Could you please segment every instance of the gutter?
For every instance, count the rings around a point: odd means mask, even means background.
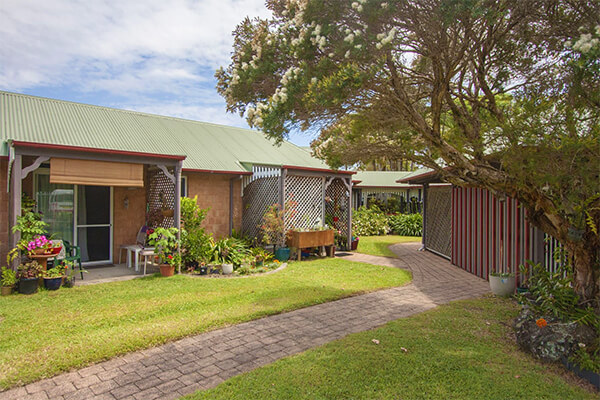
[[[182,155],[171,155],[151,153],[107,149],[103,149],[87,147],[42,143],[19,141],[12,141],[11,139],[12,146],[31,148],[37,148],[70,151],[78,151],[90,153],[113,154],[154,158],[176,160],[181,161],[186,159],[186,156]]]
[[[195,169],[187,168],[183,168],[182,171],[189,172],[205,173],[218,174],[240,175],[251,175],[254,173],[247,171],[237,171],[217,170]]]
[[[354,171],[350,171],[336,170],[321,168],[306,167],[296,166],[287,165],[283,165],[280,167],[284,169],[295,170],[299,170],[317,172],[326,172],[334,174],[340,174],[353,175],[357,173]]]

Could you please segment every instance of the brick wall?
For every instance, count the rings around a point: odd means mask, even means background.
[[[229,235],[229,201],[230,179],[238,177],[234,175],[183,172],[183,176],[187,176],[188,197],[198,196],[198,203],[201,208],[210,208],[204,223],[204,227],[217,238]],[[234,181],[234,229],[238,230],[241,228],[242,214],[241,183],[240,179]]]
[[[198,196],[198,204],[203,208],[210,208],[204,223],[206,230],[218,238],[227,236],[229,232],[229,200],[230,178],[236,178],[236,175],[196,173],[186,172],[188,189],[188,197]],[[123,244],[134,244],[139,229],[145,222],[146,199],[145,188],[138,188],[134,189],[115,187],[113,194],[114,203],[113,226],[113,262],[118,262],[119,256],[119,247]],[[0,264],[4,264],[8,250],[9,230],[9,195],[6,191],[6,180],[8,163],[8,159],[0,159]],[[234,183],[234,229],[239,230],[241,226],[242,214],[241,180],[237,179]],[[24,192],[31,192],[31,181],[24,182]],[[126,196],[129,201],[128,209],[123,205]]]
[[[113,212],[113,263],[119,262],[119,249],[122,244],[135,244],[138,231],[145,223],[146,199],[146,188],[134,188],[114,187],[113,194],[114,207]],[[126,259],[126,252],[123,250],[122,259],[123,263]],[[125,209],[125,198],[128,198],[128,207]]]

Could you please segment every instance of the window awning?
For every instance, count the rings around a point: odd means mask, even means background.
[[[140,187],[144,187],[143,170],[143,165],[139,164],[86,160],[58,158],[50,158],[50,183],[57,183],[102,186]]]

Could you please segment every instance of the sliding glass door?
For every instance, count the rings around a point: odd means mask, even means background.
[[[80,246],[82,262],[88,265],[112,263],[112,210],[113,201],[112,188],[104,186],[71,185],[50,183],[49,174],[43,170],[37,172],[35,176],[35,197],[38,211],[42,213],[43,220],[49,224],[49,232],[57,239],[63,239]]]
[[[82,262],[88,262],[103,263],[110,262],[111,258],[112,228],[112,201],[111,188],[104,186],[87,186],[77,185],[76,215],[77,227],[76,233],[77,241],[81,249]]]
[[[74,186],[66,184],[51,184],[49,174],[37,173],[35,178],[36,183],[34,199],[37,205],[37,211],[41,213],[44,221],[49,224],[49,232],[57,239],[66,240],[74,244]]]

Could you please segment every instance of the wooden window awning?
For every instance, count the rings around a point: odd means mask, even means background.
[[[143,165],[139,164],[86,160],[58,158],[50,158],[50,183],[57,183],[101,186],[144,187],[143,170]]]

